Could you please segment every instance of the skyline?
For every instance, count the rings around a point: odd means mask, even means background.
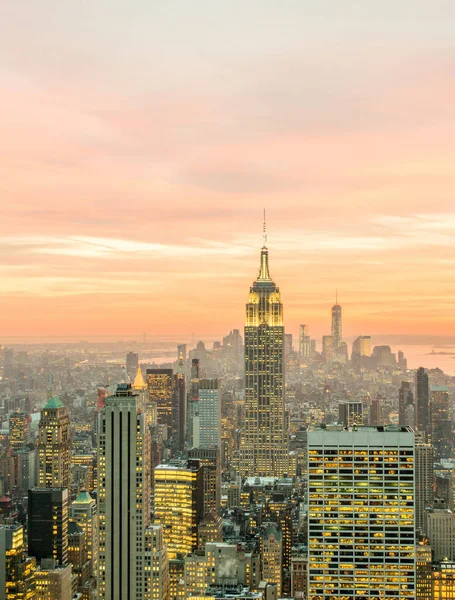
[[[452,27],[455,5],[443,0],[431,5],[425,2],[344,3],[344,10],[325,1],[317,4],[288,0],[279,6],[272,2],[229,3],[175,2],[152,6],[140,1],[131,6],[103,1],[75,7],[69,2],[2,6],[0,50],[9,60],[0,67],[1,194],[2,208],[0,330],[5,337],[123,335],[144,331],[162,334],[217,332],[243,326],[247,290],[257,273],[263,206],[267,208],[271,273],[281,286],[286,330],[296,332],[300,323],[308,323],[313,338],[330,332],[330,310],[338,288],[346,339],[357,335],[418,334],[455,336],[454,160],[455,107],[449,100],[455,88]]]

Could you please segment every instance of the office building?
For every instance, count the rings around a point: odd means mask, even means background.
[[[98,555],[98,518],[96,501],[85,491],[80,491],[76,498],[71,504],[69,510],[69,516],[70,520],[75,522],[84,531],[86,536],[87,556],[90,563],[90,574],[97,577]]]
[[[126,370],[129,380],[129,381],[133,381],[138,369],[139,365],[139,358],[138,354],[133,352],[129,352],[126,356]]]
[[[311,342],[310,337],[308,334],[308,326],[302,323],[299,327],[299,351],[300,357],[305,359],[309,359],[311,355]]]
[[[288,457],[287,434],[284,425],[284,373],[283,356],[284,342],[283,309],[280,292],[270,275],[267,248],[264,243],[261,253],[261,263],[258,277],[251,287],[246,309],[245,344],[245,419],[240,448],[240,471],[242,475],[257,476],[271,476],[282,477],[288,470]]]
[[[18,524],[0,526],[0,600],[25,600],[34,597],[35,584],[34,579],[34,574],[36,567],[36,561],[32,558],[27,558],[26,554],[24,538],[24,529],[22,525]]]
[[[382,368],[392,368],[396,366],[396,355],[392,351],[390,346],[382,345],[380,346],[376,346],[373,348],[372,359],[375,366]]]
[[[374,597],[381,597],[411,600],[415,598],[415,581],[416,577],[414,515],[414,434],[412,429],[394,426],[384,427],[354,427],[347,430],[340,426],[328,426],[308,432],[308,473],[309,507],[308,520],[309,600],[338,597],[347,600]]]
[[[332,335],[326,335],[322,337],[322,355],[325,361],[329,362],[333,360],[335,356],[335,341]]]
[[[69,562],[72,566],[72,573],[77,579],[77,587],[80,592],[84,589],[91,577],[90,571],[91,567],[87,552],[86,534],[80,526],[75,522],[70,520],[68,527],[68,558]]]
[[[201,500],[202,504],[201,513],[201,517],[209,513],[214,513],[218,514],[220,510],[221,480],[220,452],[218,448],[194,448],[188,451],[188,458],[198,460],[201,468],[202,494]]]
[[[173,377],[172,415],[172,426],[171,430],[172,440],[172,445],[174,452],[183,452],[185,447],[186,429],[187,416],[186,411],[186,383],[185,379],[183,354],[180,354],[177,371]]]
[[[146,374],[146,378],[148,393],[148,400],[156,405],[156,416],[158,425],[164,425],[166,428],[166,439],[171,436],[172,430],[173,394],[173,369],[147,369]]]
[[[360,357],[371,357],[371,336],[359,336],[354,341],[352,347],[352,354],[354,359],[354,355],[358,355]]]
[[[104,409],[99,413],[98,480],[99,524],[99,600],[123,600],[143,597],[146,573],[144,561],[144,532],[150,521],[150,460],[151,456],[150,439],[150,431],[146,424],[141,405],[130,384],[118,384],[116,394],[108,397]]]
[[[278,593],[281,594],[282,584],[282,532],[278,530],[274,524],[270,524],[262,534],[261,547],[262,569],[262,579],[268,583],[274,583],[277,587]]]
[[[145,531],[145,561],[147,578],[144,590],[144,598],[152,600],[170,600],[169,577],[169,561],[166,547],[163,536],[163,527],[160,525],[149,525]]]
[[[9,440],[11,448],[15,451],[25,448],[30,439],[30,423],[31,419],[29,414],[24,412],[15,412],[10,415],[9,422]]]
[[[455,562],[455,515],[449,509],[443,508],[427,508],[425,517],[424,529],[429,541],[432,551],[433,562],[438,562],[446,558]]]
[[[416,600],[433,600],[432,589],[432,552],[429,544],[427,538],[421,538],[416,546]]]
[[[38,439],[38,487],[65,488],[71,488],[71,443],[69,414],[67,409],[58,397],[52,397],[41,412]]]
[[[97,458],[95,453],[91,454],[72,454],[71,457],[72,468],[74,469],[75,465],[81,467],[86,473],[85,480],[87,485],[80,489],[90,493],[96,490],[97,486]]]
[[[426,510],[429,507],[433,507],[434,501],[434,449],[431,444],[422,443],[418,438],[415,445],[415,517],[416,529],[422,532],[427,533],[424,529]]]
[[[446,558],[440,562],[441,563],[433,568],[433,593],[430,600],[452,600],[455,596],[455,561]]]
[[[452,421],[449,417],[449,395],[447,386],[432,386],[431,391],[430,417],[431,423],[431,443],[435,449],[435,455],[437,459],[448,458],[451,456],[453,438]]]
[[[68,490],[64,488],[36,488],[28,491],[28,555],[36,558],[38,563],[44,559],[55,559],[59,565],[68,565]]]
[[[168,550],[169,559],[176,559],[184,556],[197,548],[197,532],[198,524],[202,516],[202,471],[198,460],[190,459],[185,466],[160,464],[154,469],[154,523],[162,525],[164,541]]]
[[[421,367],[417,370],[416,377],[416,399],[417,417],[416,421],[417,429],[426,442],[430,440],[431,427],[430,416],[430,406],[429,383],[428,375],[423,367]]]
[[[219,447],[221,438],[221,397],[219,387],[219,381],[216,379],[200,379],[198,387],[197,411],[194,411],[192,420],[193,426],[193,431],[192,440],[194,448],[202,448],[206,449]]]
[[[415,416],[414,397],[412,391],[410,382],[402,381],[399,391],[399,424],[415,428]]]
[[[331,330],[333,342],[335,349],[339,348],[342,342],[342,309],[336,300],[336,304],[332,308],[332,325]]]
[[[36,570],[35,575],[36,595],[34,600],[70,600],[73,598],[72,581],[72,571],[71,566],[59,566],[56,561],[52,559],[47,559],[42,561],[40,568]]]
[[[363,409],[363,403],[360,401],[343,401],[339,403],[339,423],[348,426],[361,425],[365,424],[364,422]]]

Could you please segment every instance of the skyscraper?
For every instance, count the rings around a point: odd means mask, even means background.
[[[417,370],[416,377],[416,395],[417,417],[416,421],[417,429],[425,441],[429,441],[430,433],[430,406],[429,383],[428,375],[423,367],[421,367]]]
[[[183,354],[180,354],[177,371],[173,377],[172,413],[172,426],[171,430],[172,436],[172,445],[174,452],[182,452],[184,448],[186,433],[186,422],[187,418],[186,409],[186,383],[185,379]]]
[[[38,488],[28,491],[28,555],[36,558],[38,562],[44,559],[55,559],[59,565],[68,565],[68,490],[64,488]]]
[[[149,397],[149,402],[153,402],[156,404],[157,422],[160,425],[165,425],[167,429],[167,434],[169,438],[172,432],[173,400],[173,369],[147,369],[146,374],[146,378]]]
[[[147,569],[148,579],[146,585],[144,598],[152,600],[169,600],[169,561],[166,546],[163,539],[163,527],[160,525],[149,525],[145,531],[145,549],[146,565],[151,568]]]
[[[32,558],[26,558],[26,551],[24,539],[24,529],[22,525],[18,524],[0,526],[0,600],[27,600],[35,597],[34,573],[36,566],[36,561]]]
[[[49,401],[41,412],[41,416],[39,424],[38,451],[39,466],[38,471],[38,487],[70,488],[71,484],[70,459],[70,446],[71,442],[70,433],[70,423],[68,410],[58,397],[54,397]]]
[[[24,448],[29,440],[30,430],[30,423],[31,419],[29,413],[19,412],[15,412],[10,415],[9,422],[9,437],[10,445],[14,450],[18,450]]]
[[[119,384],[115,395],[109,396],[106,400],[106,405],[99,414],[98,479],[99,521],[99,600],[121,600],[142,598],[144,593],[146,573],[144,561],[144,532],[150,521],[150,431],[146,424],[142,407],[130,384]]]
[[[136,374],[139,364],[139,357],[137,353],[132,352],[128,352],[126,356],[126,372],[131,382]]]
[[[318,600],[336,597],[345,600],[357,600],[375,597],[415,600],[414,463],[414,435],[412,429],[403,427],[354,427],[347,430],[339,426],[328,427],[308,432],[308,474],[309,505],[308,520],[309,600]]]
[[[197,548],[197,527],[202,514],[202,496],[203,492],[202,479],[202,471],[198,460],[189,459],[187,465],[183,466],[162,464],[157,466],[154,471],[154,522],[163,526],[163,533],[164,541],[167,546],[169,558],[173,559],[184,556]]]
[[[336,304],[332,308],[332,326],[331,330],[335,349],[339,348],[342,342],[342,309],[336,299]]]
[[[284,426],[284,375],[283,362],[284,342],[283,309],[280,292],[269,273],[268,250],[265,245],[266,237],[264,235],[264,245],[261,251],[261,263],[258,277],[251,287],[246,308],[245,343],[245,420],[240,449],[240,471],[243,475],[258,476],[281,476],[288,471],[287,438]]]
[[[198,409],[197,414],[193,416],[193,435],[192,439],[194,448],[218,448],[220,444],[221,434],[221,400],[219,386],[219,381],[216,379],[199,379],[199,391],[197,407]]]
[[[71,520],[77,523],[86,534],[87,555],[90,562],[90,574],[97,577],[98,553],[98,519],[96,501],[85,491],[81,491],[71,505],[69,511],[69,516]]]
[[[425,532],[424,529],[426,509],[429,507],[433,507],[434,499],[434,449],[432,445],[416,440],[415,451],[415,519],[416,529]]]
[[[299,327],[299,353],[301,358],[306,358],[306,359],[310,358],[311,354],[311,342],[310,337],[308,334],[308,326],[302,323]]]
[[[399,424],[409,426],[415,427],[415,414],[414,399],[410,383],[406,381],[402,381],[399,391]]]
[[[431,424],[431,442],[435,449],[435,454],[437,459],[444,458],[449,458],[451,454],[453,438],[452,425],[452,421],[449,417],[449,395],[447,386],[433,386],[431,389],[431,402],[430,406]]]

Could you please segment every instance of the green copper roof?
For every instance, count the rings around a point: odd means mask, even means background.
[[[76,503],[91,503],[93,500],[89,493],[86,491],[80,491],[77,496],[75,502]]]
[[[56,397],[51,398],[45,406],[44,409],[56,409],[61,408],[65,406],[57,395]]]

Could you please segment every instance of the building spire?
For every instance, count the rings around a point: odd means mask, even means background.
[[[266,212],[265,207],[263,213],[264,213],[263,222],[263,243],[264,247],[266,247],[267,241],[267,237],[266,218]]]
[[[266,216],[266,212],[264,207],[263,232],[263,246],[261,252],[261,262],[258,280],[264,282],[268,282],[272,281],[269,270],[268,259],[267,239]]]

